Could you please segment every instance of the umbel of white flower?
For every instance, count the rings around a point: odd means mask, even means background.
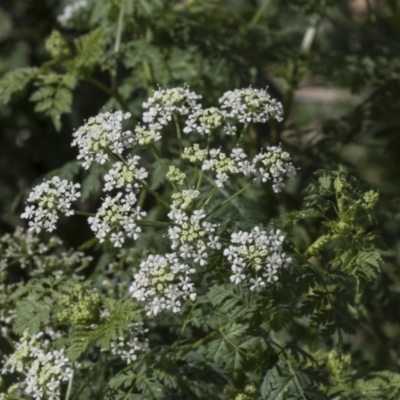
[[[103,242],[108,234],[112,231],[110,241],[117,247],[121,247],[126,237],[137,239],[141,229],[136,222],[146,216],[146,213],[142,211],[140,207],[135,207],[137,199],[135,194],[131,192],[124,194],[120,191],[115,197],[107,196],[104,200],[100,208],[94,217],[89,217],[88,221],[92,230],[101,243]]]
[[[124,131],[122,125],[123,120],[130,118],[131,114],[127,113],[123,114],[120,110],[113,113],[109,112],[102,113],[94,117],[89,118],[86,124],[73,133],[74,139],[71,145],[79,147],[79,154],[77,158],[83,160],[82,164],[85,169],[89,168],[92,162],[96,161],[102,164],[110,159],[110,152],[119,155],[127,148],[133,147],[135,143],[134,134],[130,131]]]
[[[273,282],[278,280],[278,270],[283,267],[287,267],[291,263],[291,258],[286,256],[282,249],[283,245],[284,237],[280,230],[267,232],[255,227],[249,232],[241,231],[232,233],[229,246],[222,251],[230,264],[232,273],[230,279],[233,282],[237,284],[247,280],[251,283],[251,291],[260,291],[268,283]]]
[[[201,106],[198,102],[202,97],[191,91],[186,87],[181,87],[169,89],[162,89],[160,88],[154,92],[153,96],[148,99],[148,101],[143,103],[143,107],[145,111],[143,114],[143,121],[151,125],[156,124],[163,126],[167,125],[172,119],[173,113],[175,112],[181,115],[187,115],[201,108]]]
[[[63,349],[59,350],[49,350],[50,342],[44,338],[43,332],[33,335],[24,334],[21,339],[16,345],[15,350],[6,360],[1,373],[3,374],[16,372],[25,375],[25,379],[20,382],[23,390],[29,397],[37,400],[46,399],[51,399],[55,400],[61,398],[61,391],[62,383],[68,381],[72,376],[73,371],[71,362],[65,355]]]
[[[265,89],[255,89],[250,87],[245,89],[238,89],[226,92],[219,100],[222,109],[226,111],[227,116],[238,119],[241,123],[264,123],[271,119],[282,120],[283,111],[282,104],[270,96]]]
[[[149,255],[147,259],[140,264],[140,269],[134,276],[134,281],[130,287],[129,290],[133,298],[146,303],[145,308],[148,316],[152,317],[164,310],[169,310],[175,313],[180,311],[181,307],[181,300],[185,300],[189,299],[194,300],[196,296],[194,286],[188,275],[196,271],[187,265],[180,262],[178,256],[174,253],[163,255]]]
[[[55,229],[58,218],[58,211],[68,216],[75,214],[71,208],[72,202],[79,198],[80,194],[80,184],[75,184],[66,180],[62,180],[56,176],[50,180],[46,181],[32,189],[26,202],[33,204],[27,206],[21,217],[29,220],[29,230],[38,233],[43,229],[50,232]]]
[[[146,352],[145,353],[149,351],[149,343],[147,338],[140,339],[148,332],[148,329],[144,329],[143,322],[136,322],[129,324],[130,337],[119,337],[118,340],[112,341],[110,345],[110,349],[112,354],[118,356],[123,360],[129,365],[137,359],[138,354]]]

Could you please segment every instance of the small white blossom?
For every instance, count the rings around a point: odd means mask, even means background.
[[[200,108],[200,105],[196,102],[202,97],[192,92],[186,87],[177,87],[179,88],[165,89],[159,89],[154,92],[153,96],[148,99],[148,101],[143,103],[143,108],[148,111],[143,112],[143,122],[151,124],[159,124],[163,126],[167,125],[169,121],[171,121],[173,113],[175,112],[181,115],[186,115]]]
[[[119,161],[114,163],[112,169],[104,176],[105,184],[104,190],[109,191],[118,188],[126,187],[128,190],[132,190],[132,185],[136,182],[147,178],[148,174],[146,170],[142,167],[138,167],[140,158],[139,156],[132,156],[127,158],[126,163]]]
[[[35,335],[24,334],[19,342],[15,344],[15,352],[6,358],[1,374],[18,372],[26,377],[21,383],[22,387],[26,394],[38,400],[47,399],[60,399],[61,393],[62,382],[68,381],[72,376],[72,363],[65,355],[63,349],[59,350],[49,350],[50,344],[49,340],[44,340],[43,332]]]
[[[137,125],[135,129],[135,138],[138,144],[143,147],[150,146],[161,139],[161,135],[160,130],[162,127],[162,125],[158,123],[159,124],[152,124],[148,126],[144,125]]]
[[[255,177],[255,181],[259,183],[272,180],[274,192],[279,193],[284,186],[283,179],[286,178],[293,179],[296,174],[296,170],[291,162],[291,158],[289,154],[285,152],[279,147],[274,146],[272,147],[267,147],[267,152],[262,152],[254,157],[252,164],[252,173]]]
[[[141,229],[135,222],[146,216],[146,213],[142,211],[140,207],[134,207],[136,203],[137,199],[134,193],[130,193],[124,194],[120,192],[115,197],[107,196],[104,200],[102,205],[94,217],[89,217],[88,220],[91,228],[100,242],[103,242],[108,234],[114,231],[110,238],[115,247],[121,247],[125,237],[137,239]]]
[[[204,161],[207,157],[208,153],[206,149],[200,149],[200,145],[196,143],[193,146],[189,147],[185,147],[184,150],[183,154],[181,156],[182,159],[190,161],[192,163],[200,162]]]
[[[185,128],[184,127],[183,132],[187,134],[189,133],[196,132],[202,135],[208,134],[214,129],[219,128],[222,124],[225,118],[225,113],[222,111],[214,107],[206,109],[199,109],[189,115]]]
[[[180,311],[181,305],[180,299],[186,300],[196,298],[195,290],[190,281],[189,274],[195,273],[195,270],[180,262],[175,252],[164,256],[158,255],[149,255],[146,260],[141,263],[139,270],[134,276],[134,280],[129,290],[133,297],[140,301],[146,301],[145,308],[148,316],[155,316],[163,310],[168,310],[175,313]]]
[[[144,334],[148,332],[148,329],[144,329],[142,322],[130,323],[129,327],[130,331],[129,338],[125,337],[120,337],[116,340],[111,342],[110,346],[111,354],[119,356],[123,360],[129,365],[137,359],[138,354],[145,353],[149,351],[149,344],[147,338],[143,338]]]
[[[73,133],[74,140],[71,145],[79,147],[79,154],[77,158],[84,160],[82,164],[85,169],[89,168],[92,162],[96,161],[102,164],[109,160],[109,152],[121,155],[124,149],[133,147],[135,143],[135,138],[131,131],[124,131],[122,127],[123,120],[131,117],[130,113],[123,114],[120,110],[113,113],[109,112],[103,113],[89,119],[86,124]]]
[[[72,2],[73,3],[65,6],[62,12],[57,18],[58,22],[64,27],[66,27],[71,19],[78,11],[87,6],[87,0],[76,0]]]
[[[278,280],[278,272],[279,268],[287,267],[291,263],[291,258],[286,256],[282,249],[284,237],[279,230],[267,232],[255,227],[250,232],[240,231],[231,234],[231,243],[223,252],[231,266],[232,273],[230,278],[231,282],[238,284],[246,280],[248,276],[252,291],[259,291],[268,283],[274,282]]]
[[[264,123],[271,119],[282,120],[283,109],[281,103],[274,99],[267,93],[266,89],[255,89],[250,87],[246,89],[238,89],[226,92],[219,100],[221,104],[221,108],[227,110],[227,116],[238,119],[241,123]]]
[[[56,176],[50,180],[46,181],[32,189],[27,200],[28,203],[34,203],[34,205],[25,207],[25,211],[21,216],[21,218],[29,219],[29,231],[33,231],[37,233],[44,229],[50,232],[55,229],[58,218],[57,211],[69,216],[75,212],[71,209],[72,203],[80,197],[80,185],[66,180],[62,180]]]

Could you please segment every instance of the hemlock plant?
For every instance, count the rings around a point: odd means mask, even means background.
[[[122,125],[130,116],[119,111],[102,113],[90,119],[74,133],[73,146],[77,146],[83,167],[90,168],[94,162],[104,165],[104,193],[97,211],[92,213],[75,208],[80,195],[80,185],[55,176],[33,188],[22,217],[28,220],[27,238],[43,230],[54,231],[60,214],[85,216],[98,242],[117,248],[132,249],[136,256],[119,264],[120,274],[114,274],[113,267],[102,282],[80,275],[63,274],[48,278],[46,269],[36,277],[20,283],[9,301],[16,304],[16,313],[10,307],[5,319],[20,336],[13,353],[6,357],[2,369],[4,375],[14,374],[15,382],[2,398],[32,397],[38,399],[80,398],[93,389],[107,398],[201,398],[254,399],[329,398],[357,391],[350,361],[344,350],[345,336],[354,332],[353,320],[361,310],[359,302],[365,285],[379,274],[381,263],[379,235],[369,231],[378,194],[372,191],[363,192],[356,181],[343,170],[335,172],[318,171],[319,180],[306,192],[304,210],[287,215],[284,226],[273,220],[266,226],[245,221],[232,208],[232,204],[264,184],[278,194],[296,174],[290,155],[279,147],[270,146],[250,157],[241,146],[251,124],[282,118],[282,107],[266,91],[249,88],[225,93],[219,101],[221,107],[203,108],[198,95],[184,88],[158,89],[144,104],[144,120],[132,132]],[[303,253],[296,251],[290,241],[291,230],[302,218],[321,218],[323,229],[319,238]],[[159,155],[164,130],[172,126],[176,134],[174,156],[168,159]],[[315,331],[308,343],[284,340],[293,323]],[[146,164],[161,168],[163,184],[156,189],[152,189]],[[136,243],[146,234],[160,242],[136,252]],[[93,384],[91,376],[98,373],[108,378],[103,385]],[[156,214],[146,205],[151,201],[159,205],[161,211]],[[168,329],[170,341],[163,342],[162,329]],[[4,248],[8,258],[15,251]],[[4,273],[12,263],[4,262]],[[367,377],[369,383],[379,378]]]
[[[382,279],[384,245],[378,232],[373,230],[379,194],[363,185],[344,168],[318,169],[305,187],[295,186],[305,159],[280,138],[301,69],[291,63],[290,84],[281,104],[269,89],[246,85],[242,90],[234,83],[242,80],[231,67],[221,67],[231,78],[213,76],[212,59],[204,49],[179,48],[186,29],[195,29],[204,16],[210,16],[222,2],[209,0],[180,2],[107,0],[95,2],[78,0],[66,6],[57,19],[66,33],[54,30],[45,43],[52,60],[39,67],[21,68],[0,79],[0,94],[6,102],[31,83],[36,111],[50,117],[56,129],[61,129],[62,115],[71,111],[73,91],[84,81],[108,94],[109,100],[104,108],[84,121],[70,136],[78,158],[35,185],[26,197],[26,206],[21,215],[27,226],[0,238],[0,303],[1,339],[7,343],[1,360],[0,400],[31,400],[128,399],[322,400],[400,399],[400,374],[365,367],[351,344],[355,334],[370,323],[371,286]],[[76,249],[70,249],[52,232],[65,228],[66,217],[80,228],[84,219],[93,237]],[[309,1],[313,17],[301,45],[301,56],[307,54],[328,1],[323,6]],[[287,198],[293,190],[301,191],[301,204],[287,208]],[[198,51],[204,55],[201,79],[189,71],[197,63]],[[158,42],[164,29],[171,34],[168,52]],[[264,2],[249,24],[256,25],[270,2]],[[187,27],[175,33],[176,14]],[[259,132],[268,132],[268,145],[260,145]],[[98,71],[109,74],[109,87],[98,77]],[[162,15],[155,26],[146,23]],[[183,64],[185,52],[190,55],[190,62]],[[170,6],[175,14],[161,13]],[[217,20],[228,32],[233,28]],[[279,210],[271,218],[270,208]],[[192,14],[200,19],[192,24]],[[132,91],[136,100],[128,102]]]

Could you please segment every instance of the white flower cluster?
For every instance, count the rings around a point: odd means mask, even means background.
[[[251,275],[250,282],[253,285],[249,288],[253,291],[259,291],[266,286],[266,282],[270,283],[278,280],[278,268],[286,267],[291,263],[291,258],[286,256],[282,249],[284,238],[283,234],[279,230],[267,232],[255,227],[250,232],[240,231],[232,234],[229,247],[225,249],[223,253],[227,258],[231,266],[232,274],[230,278],[231,282],[238,284],[246,280],[247,276]]]
[[[36,335],[32,335],[24,334],[20,342],[16,344],[15,352],[7,359],[2,369],[1,374],[18,372],[24,374],[26,377],[23,383],[25,393],[36,400],[46,399],[51,400],[59,400],[61,395],[61,385],[72,377],[72,365],[70,361],[64,354],[64,350],[49,350],[50,342],[43,338],[43,332]]]
[[[135,129],[135,138],[138,144],[143,147],[150,146],[161,139],[161,135],[160,130],[163,127],[159,124],[152,124],[148,126],[144,125],[137,125]]]
[[[245,89],[238,89],[226,92],[219,100],[221,104],[221,108],[227,110],[227,117],[236,118],[240,121],[238,122],[247,123],[251,122],[256,123],[264,123],[270,119],[282,120],[283,110],[281,103],[274,99],[267,93],[266,89],[255,89],[250,87]]]
[[[108,234],[113,230],[117,231],[111,233],[110,241],[114,244],[115,247],[122,247],[126,236],[130,238],[137,239],[141,229],[136,222],[146,216],[146,213],[142,211],[140,207],[134,207],[136,203],[137,199],[136,195],[132,192],[125,194],[119,192],[115,197],[107,196],[104,200],[100,208],[94,217],[89,217],[88,220],[91,228],[100,242],[103,242]]]
[[[238,173],[239,171],[236,160],[237,159],[229,157],[219,149],[212,149],[209,151],[210,159],[204,161],[202,165],[202,169],[207,171],[212,170],[216,172],[216,178],[215,182],[218,187],[223,187],[225,182],[229,179],[228,173],[231,174]]]
[[[123,360],[129,365],[137,359],[138,353],[148,352],[149,350],[148,338],[140,339],[144,334],[148,332],[148,329],[143,329],[143,322],[137,322],[130,324],[130,330],[129,339],[125,337],[121,337],[116,341],[111,342],[111,354],[119,356]]]
[[[296,174],[296,170],[291,162],[291,158],[289,153],[285,152],[279,147],[273,146],[275,147],[267,147],[267,152],[261,152],[260,154],[256,155],[253,161],[254,173],[256,182],[265,182],[272,179],[274,192],[279,193],[285,185],[283,181],[286,178],[293,179]]]
[[[180,311],[181,307],[181,299],[185,300],[189,299],[194,300],[196,296],[194,286],[190,279],[189,274],[196,272],[185,264],[181,263],[175,253],[163,255],[149,255],[140,265],[140,269],[134,276],[134,280],[129,289],[135,299],[146,302],[145,308],[149,317],[155,316],[163,310],[169,310],[175,313]]]
[[[201,266],[206,266],[209,250],[219,250],[221,246],[219,239],[214,233],[217,227],[217,225],[204,220],[207,214],[201,208],[190,213],[186,210],[199,194],[199,191],[189,190],[183,191],[181,197],[177,196],[175,201],[171,206],[171,210],[168,216],[171,220],[173,224],[168,230],[168,235],[172,242],[171,248],[178,251],[180,256],[184,259],[192,259]],[[187,192],[187,198],[184,197]]]
[[[186,174],[183,172],[178,168],[174,166],[170,166],[168,171],[166,175],[166,177],[170,182],[175,183],[179,185],[182,185],[184,182],[186,178]]]
[[[193,163],[204,161],[206,159],[208,154],[207,149],[201,149],[199,144],[197,143],[196,143],[192,145],[194,146],[184,148],[183,154],[181,154],[181,158],[185,160],[187,160]]]
[[[206,109],[199,109],[190,114],[187,121],[184,130],[183,128],[184,133],[189,133],[196,132],[202,135],[208,134],[214,129],[219,128],[223,124],[225,117],[225,113],[217,108],[213,107]]]
[[[73,17],[76,12],[83,8],[87,6],[87,0],[75,0],[70,4],[66,5],[62,13],[57,18],[58,22],[64,27],[66,27],[71,18]]]
[[[186,87],[182,87],[167,89],[159,89],[154,92],[153,96],[148,99],[148,101],[143,103],[143,108],[148,111],[143,112],[143,121],[150,124],[158,124],[162,126],[167,125],[169,121],[171,121],[173,113],[176,112],[181,115],[186,115],[202,107],[196,102],[202,97],[191,91]]]
[[[257,155],[250,161],[244,151],[244,150],[238,147],[234,148],[229,157],[219,149],[210,149],[209,153],[209,158],[204,160],[202,164],[202,169],[206,171],[214,171],[216,174],[215,182],[217,187],[223,187],[228,180],[230,174],[235,174],[240,173],[246,176],[255,176],[254,180],[258,183],[265,182],[272,180],[274,192],[279,193],[284,186],[284,178],[293,179],[296,174],[296,170],[291,162],[291,156],[279,147],[272,147],[267,147],[267,152],[262,152]],[[186,157],[191,161],[196,157]]]
[[[90,117],[86,124],[73,133],[74,139],[71,145],[79,147],[79,154],[77,158],[84,160],[82,164],[85,169],[89,168],[92,162],[96,161],[102,164],[109,160],[109,152],[117,154],[122,154],[123,150],[134,146],[135,142],[135,137],[131,131],[124,131],[122,125],[123,120],[131,117],[130,113],[123,114],[120,110],[113,113],[109,112],[101,113],[95,117]]]
[[[110,191],[117,188],[122,188],[124,187],[128,190],[132,190],[135,181],[146,179],[149,173],[142,167],[138,167],[140,158],[139,156],[127,157],[126,163],[119,161],[114,163],[112,169],[106,174],[104,178],[105,182],[104,191]]]
[[[51,180],[45,181],[32,189],[26,202],[35,204],[25,208],[25,212],[21,216],[22,218],[29,219],[29,231],[34,231],[38,234],[43,228],[50,232],[55,229],[58,218],[58,211],[68,216],[73,215],[74,211],[71,208],[72,202],[78,199],[80,195],[80,185],[61,179],[55,175]]]

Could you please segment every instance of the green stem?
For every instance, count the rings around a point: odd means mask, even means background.
[[[154,157],[157,161],[161,167],[166,176],[168,172],[168,171],[164,163],[163,163],[154,146],[151,146],[150,149]],[[168,182],[171,184],[175,191],[179,191],[179,190],[175,183],[170,181]]]
[[[107,360],[105,360],[96,368],[94,368],[77,390],[71,400],[75,400],[77,399],[79,395],[87,385],[98,372],[107,362]]]
[[[65,400],[69,400],[70,395],[72,387],[73,377],[74,371],[72,370],[71,378],[69,379],[68,384]]]
[[[155,191],[149,187],[145,181],[141,180],[137,181],[151,194],[155,197],[162,203],[168,207],[170,206],[169,202],[160,195]]]
[[[237,143],[235,144],[239,144],[240,140],[240,139],[244,137],[244,134],[247,130],[249,126],[249,123],[245,123],[244,127],[243,128],[239,133],[237,137]]]
[[[178,376],[175,376],[178,382],[178,385],[182,391],[184,391],[187,395],[193,399],[197,400],[201,400],[200,399],[197,395],[189,386],[189,385]]]
[[[122,33],[123,27],[123,22],[124,10],[122,6],[120,9],[118,20],[117,31],[116,38],[114,46],[114,52],[116,53],[119,51],[120,47]]]
[[[251,182],[245,186],[241,189],[235,193],[227,199],[222,202],[210,212],[206,215],[206,219],[207,218],[217,211],[219,209],[232,200],[238,196],[246,190],[251,186],[252,186],[253,182]]]
[[[148,91],[149,97],[155,88],[156,87],[154,74],[153,70],[151,66],[148,61],[143,61],[142,64],[144,74],[147,82],[148,87]]]
[[[168,227],[172,224],[165,222],[158,221],[144,220],[135,220],[135,223],[140,226],[144,226],[161,227]]]
[[[76,215],[85,216],[92,217],[96,215],[93,213],[87,212],[76,210],[74,210],[74,214]]]
[[[197,191],[198,190],[200,189],[204,173],[202,168],[200,171],[200,173],[199,177],[196,187]],[[207,154],[208,152],[210,147],[211,141],[211,130],[209,134],[208,133],[207,144]]]
[[[144,189],[142,189],[139,196],[137,203],[137,205],[143,208],[143,205],[145,201],[147,195],[147,191]]]
[[[273,0],[264,0],[264,2],[262,3],[257,11],[250,22],[249,25],[254,25],[258,23],[263,14],[270,5],[271,5],[272,1]]]
[[[117,89],[113,90],[109,88],[101,82],[94,78],[88,75],[87,75],[83,77],[86,81],[99,89],[106,93],[112,97],[114,97],[116,101],[120,104],[121,108],[126,112],[130,112],[129,108],[126,102],[125,102],[120,94]],[[131,116],[131,121],[135,124],[136,124],[136,120],[132,117]]]
[[[176,131],[178,139],[178,143],[180,154],[181,155],[183,154],[182,135],[178,117],[176,113],[174,111],[173,115]]]
[[[217,189],[217,187],[218,186],[214,185],[199,206],[199,208],[201,208],[205,205],[206,205],[213,195]]]
[[[188,353],[193,350],[194,350],[200,346],[208,340],[215,336],[219,331],[220,330],[216,330],[211,332],[204,337],[193,344],[187,349],[183,352],[175,357],[174,360],[176,362],[180,360]]]

